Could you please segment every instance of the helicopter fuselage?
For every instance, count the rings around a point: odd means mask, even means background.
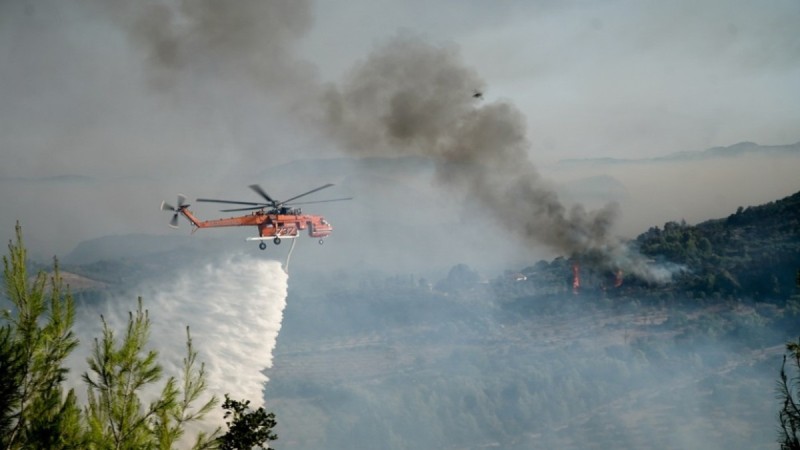
[[[333,230],[332,225],[319,215],[301,214],[289,214],[271,213],[263,211],[257,211],[247,215],[219,219],[205,220],[200,220],[187,208],[182,208],[181,213],[197,228],[233,227],[238,226],[256,226],[260,238],[279,237],[293,238],[298,236],[300,231],[307,230],[310,237],[317,238],[323,238],[329,236]]]

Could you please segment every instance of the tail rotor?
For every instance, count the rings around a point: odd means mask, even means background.
[[[162,201],[161,206],[161,210],[166,211],[173,211],[174,213],[169,223],[169,227],[176,228],[178,227],[179,216],[180,212],[189,206],[186,202],[187,198],[185,195],[179,194],[177,198],[177,207],[172,206],[164,201]]]

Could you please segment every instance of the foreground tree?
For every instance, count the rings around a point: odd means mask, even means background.
[[[174,377],[168,378],[159,396],[145,406],[141,399],[142,390],[162,379],[163,368],[157,363],[157,352],[153,350],[145,351],[150,329],[150,320],[140,298],[137,310],[130,314],[125,334],[119,342],[103,317],[103,337],[95,340],[92,356],[88,360],[90,371],[84,374],[83,378],[89,388],[86,415],[89,426],[89,439],[92,445],[98,448],[129,449],[155,448],[170,449],[180,440],[188,423],[199,421],[219,402],[213,396],[195,411],[191,408],[206,389],[204,366],[196,367],[197,354],[192,347],[190,334],[187,327],[187,342],[188,354],[184,361],[182,389],[178,387],[178,380]],[[192,448],[197,449],[213,448],[219,428],[210,434],[200,433]]]
[[[103,333],[101,338],[95,339],[91,355],[88,359],[89,369],[82,377],[88,388],[88,401],[84,408],[79,408],[74,391],[64,392],[63,386],[68,370],[64,364],[66,358],[79,343],[72,330],[75,316],[74,302],[68,288],[64,288],[56,260],[50,276],[41,271],[31,278],[27,269],[27,253],[23,244],[21,228],[17,223],[15,242],[9,242],[9,255],[3,257],[5,293],[12,309],[0,310],[0,449],[157,449],[188,448],[190,443],[192,449],[247,448],[277,437],[269,431],[274,425],[274,415],[263,410],[248,411],[249,402],[225,402],[226,418],[233,413],[229,432],[221,436],[221,428],[212,426],[210,431],[200,431],[191,444],[185,434],[188,424],[201,422],[219,402],[215,396],[202,400],[207,390],[205,368],[198,360],[187,326],[187,352],[180,377],[169,377],[153,400],[144,402],[144,391],[151,392],[164,375],[156,350],[147,350],[151,322],[140,298],[137,310],[129,314],[128,323],[120,340],[102,315]]]
[[[780,428],[779,433],[779,441],[782,450],[800,450],[800,402],[800,358],[800,337],[797,342],[788,342],[785,348],[792,364],[794,375],[789,377],[786,370],[787,355],[783,355],[783,361],[777,386],[778,398],[782,403],[782,407],[779,413]],[[800,294],[794,294],[790,300],[788,307],[795,305],[800,301]],[[797,287],[800,291],[800,269],[797,273]]]
[[[68,371],[64,364],[65,359],[79,342],[72,332],[75,312],[73,299],[68,289],[64,290],[56,259],[51,277],[40,271],[33,277],[29,276],[26,264],[27,252],[23,244],[21,226],[16,224],[16,242],[9,242],[9,256],[3,256],[5,293],[14,311],[3,310],[1,315],[5,322],[1,337],[3,358],[7,361],[2,368],[4,397],[0,418],[0,425],[5,429],[0,441],[5,449],[28,448],[79,448],[83,445],[78,408],[73,390],[64,395],[62,384]]]
[[[787,350],[795,375],[790,378],[787,374],[786,367],[787,355],[784,355],[778,385],[778,397],[782,402],[782,407],[779,413],[780,430],[779,431],[779,440],[782,450],[800,450],[800,404],[798,404],[798,395],[800,395],[800,339],[796,342],[791,342],[787,343]]]
[[[274,413],[268,413],[261,407],[255,410],[250,409],[248,400],[239,401],[233,400],[226,394],[225,401],[222,406],[226,411],[224,417],[228,427],[229,431],[218,439],[220,450],[249,450],[255,447],[264,450],[270,450],[269,441],[277,440],[278,436],[272,431],[276,424]],[[263,447],[265,442],[267,446]]]
[[[18,389],[23,360],[20,346],[12,340],[10,325],[5,325],[0,330],[0,436],[10,436],[14,421],[15,409],[19,401]],[[6,443],[0,439],[0,443]]]
[[[205,417],[219,402],[215,395],[195,410],[193,406],[207,390],[204,362],[197,367],[197,352],[193,349],[190,331],[188,325],[186,329],[187,339],[187,357],[183,359],[182,388],[177,390],[172,378],[167,384],[162,395],[163,398],[172,398],[176,399],[170,402],[170,407],[162,409],[155,419],[154,424],[154,429],[160,449],[169,449],[180,440],[184,433],[185,427],[188,423],[202,421]],[[200,432],[197,436],[193,448],[197,449],[216,448],[216,439],[222,428],[218,427],[210,433]]]

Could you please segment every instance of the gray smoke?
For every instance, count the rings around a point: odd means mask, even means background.
[[[464,193],[467,200],[475,200],[477,209],[496,218],[507,228],[533,247],[541,243],[567,256],[584,257],[588,255],[597,263],[610,266],[624,264],[628,270],[639,271],[629,264],[638,259],[629,254],[610,233],[619,210],[616,204],[610,204],[598,210],[588,212],[581,204],[567,208],[539,174],[529,156],[530,148],[523,115],[511,103],[504,101],[485,103],[473,93],[484,91],[485,82],[463,62],[455,48],[433,46],[417,38],[400,36],[378,49],[354,69],[341,86],[329,86],[324,94],[327,128],[341,143],[342,148],[363,155],[420,155],[432,158],[436,162],[438,179],[448,187]]]
[[[173,88],[186,83],[194,76],[209,77],[222,82],[233,76],[234,80],[256,82],[260,87],[277,88],[297,81],[299,75],[311,68],[293,57],[292,47],[298,39],[306,34],[312,24],[311,2],[306,0],[279,2],[252,0],[238,0],[234,3],[211,0],[160,1],[154,0],[131,2],[120,0],[87,0],[96,3],[127,32],[131,40],[142,52],[157,88]]]
[[[133,41],[143,49],[159,87],[179,88],[197,78],[244,80],[261,94],[278,92],[291,101],[285,105],[333,138],[343,150],[364,156],[374,155],[395,156],[419,155],[431,158],[437,164],[437,179],[448,188],[463,195],[483,215],[489,214],[533,248],[543,244],[564,255],[593,259],[596,265],[623,266],[623,270],[642,273],[640,259],[632,255],[610,234],[619,210],[615,203],[590,212],[578,204],[568,209],[538,173],[531,159],[524,117],[509,101],[483,102],[481,95],[487,84],[463,62],[455,46],[434,46],[417,37],[399,36],[373,51],[365,60],[354,67],[340,85],[316,83],[310,69],[293,56],[293,47],[311,26],[310,2],[262,2],[255,0],[236,2],[236,8],[225,2],[207,0],[146,4],[117,2],[113,14],[127,29]]]

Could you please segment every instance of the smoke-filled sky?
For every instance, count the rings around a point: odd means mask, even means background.
[[[191,197],[249,198],[246,188],[266,169],[299,159],[371,155],[424,155],[436,158],[440,184],[474,194],[495,213],[518,210],[518,203],[501,205],[509,191],[536,200],[519,214],[538,218],[510,231],[568,252],[576,241],[604,241],[617,215],[614,205],[592,212],[562,204],[540,180],[540,164],[568,158],[599,157],[642,158],[751,140],[766,145],[800,141],[800,102],[800,40],[795,30],[800,14],[798,2],[532,2],[387,2],[236,1],[4,0],[0,6],[0,236],[10,235],[14,220],[22,220],[28,242],[41,254],[65,253],[83,239],[112,234],[162,232],[165,219],[155,209],[162,198],[183,191]],[[315,186],[279,187],[268,189],[282,199]],[[575,224],[593,232],[554,237],[553,223],[566,230]],[[515,172],[509,183],[484,176],[503,171]],[[468,168],[454,175],[450,170],[455,162]],[[543,209],[556,214],[543,221],[537,214]],[[492,132],[471,133],[487,124]],[[478,176],[467,165],[484,169]]]

